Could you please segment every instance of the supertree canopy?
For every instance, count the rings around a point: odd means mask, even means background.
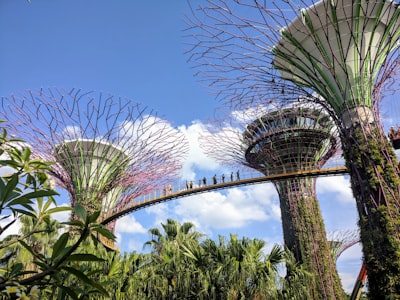
[[[72,207],[78,202],[90,212],[101,210],[102,214],[109,214],[120,206],[124,206],[135,198],[159,188],[176,179],[188,149],[188,144],[184,135],[152,111],[127,99],[99,93],[73,89],[69,91],[54,89],[30,91],[20,95],[12,95],[1,99],[0,119],[8,121],[4,125],[9,133],[22,138],[30,145],[33,155],[54,163],[51,167],[51,174],[58,185],[69,192]],[[115,224],[111,224],[110,229],[114,229]]]
[[[398,88],[400,64],[400,10],[398,1],[366,0],[277,1],[239,0],[235,1],[209,0],[206,5],[193,9],[193,16],[188,17],[188,34],[190,61],[195,63],[200,76],[216,89],[220,100],[232,107],[244,107],[271,101],[285,103],[300,99],[321,104],[329,113],[339,130],[343,153],[350,176],[352,188],[359,214],[360,235],[368,276],[370,298],[381,299],[382,295],[400,299],[400,221],[399,178],[397,164],[393,149],[386,138],[379,113],[379,105],[383,95]]]
[[[260,107],[242,111],[236,111],[210,126],[208,133],[201,136],[201,145],[208,155],[225,164],[235,164],[255,169],[266,175],[274,175],[312,170],[320,167],[337,152],[339,145],[334,123],[322,108],[306,106],[292,106],[292,107],[268,109]],[[279,195],[285,246],[292,251],[297,261],[304,264],[307,270],[313,275],[314,279],[310,284],[311,295],[313,299],[343,299],[344,295],[326,234],[324,223],[316,195],[315,184],[316,178],[304,177],[294,177],[281,180],[274,180],[273,183]]]

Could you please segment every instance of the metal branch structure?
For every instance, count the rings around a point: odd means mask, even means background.
[[[335,231],[328,234],[328,238],[330,242],[330,247],[334,257],[336,261],[342,254],[345,251],[351,247],[359,243],[360,239],[358,231],[352,230],[341,230],[339,231]]]
[[[53,162],[51,174],[58,185],[68,191],[72,207],[78,202],[90,212],[101,210],[102,214],[106,215],[131,201],[138,196],[149,193],[176,179],[188,150],[188,143],[184,135],[152,111],[128,99],[75,89],[68,91],[57,89],[29,91],[20,95],[12,95],[1,99],[0,119],[6,120],[4,126],[10,134],[23,138],[32,148],[32,154],[49,162]],[[114,230],[115,224],[111,224],[110,229]]]
[[[400,215],[399,178],[396,157],[383,129],[379,108],[383,96],[397,90],[400,71],[400,10],[398,1],[380,0],[324,0],[320,1],[306,0],[278,0],[272,1],[250,0],[208,0],[206,4],[192,9],[193,14],[187,18],[187,32],[189,61],[195,64],[197,75],[216,89],[219,100],[233,108],[253,106],[257,103],[285,103],[302,101],[319,103],[326,108],[339,130],[343,153],[351,180],[351,185],[358,209],[360,234],[365,262],[368,273],[370,299],[381,299],[382,295],[400,299]]]
[[[211,125],[207,134],[201,136],[201,145],[208,155],[225,164],[235,164],[258,170],[265,175],[272,175],[311,170],[319,168],[337,152],[339,145],[337,133],[333,121],[322,108],[314,106],[294,106],[275,109],[259,107],[243,111],[235,111],[230,116],[222,117],[220,122]],[[325,228],[316,193],[315,186],[316,178],[306,177],[272,181],[279,195],[282,218],[283,233],[285,245],[292,251],[297,261],[304,264],[306,268],[314,277],[314,281],[310,283],[310,289],[313,299],[343,299],[344,295],[326,234]]]

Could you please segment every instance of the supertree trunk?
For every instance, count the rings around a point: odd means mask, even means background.
[[[399,50],[400,30],[400,10],[398,1],[377,0],[371,1],[364,0],[278,1],[237,0],[233,1],[214,0],[196,10],[192,10],[194,18],[188,18],[189,30],[195,33],[190,35],[190,60],[197,64],[198,73],[217,89],[219,99],[234,108],[272,102],[287,103],[301,98],[305,101],[319,103],[326,108],[338,127],[343,147],[343,152],[351,177],[351,185],[359,212],[360,224],[360,235],[368,273],[369,292],[372,299],[382,299],[382,296],[400,298],[400,231],[399,216],[400,212],[399,179],[397,164],[394,153],[385,137],[378,111],[381,98],[389,89],[397,91],[400,60]]]
[[[248,167],[259,171],[265,175],[273,175],[311,170],[319,167],[335,154],[338,144],[335,128],[332,121],[321,108],[298,106],[271,109],[260,107],[246,111],[233,111],[230,117],[226,116],[221,119],[221,123],[215,122],[209,128],[210,132],[201,137],[201,145],[207,154],[225,164],[236,164],[243,167]],[[297,262],[303,264],[306,270],[313,276],[313,280],[309,284],[311,299],[344,299],[344,294],[331,250],[327,239],[323,220],[315,190],[315,179],[309,178],[294,178],[273,182],[278,192],[281,207],[283,232],[285,245],[292,251]]]
[[[298,262],[303,263],[308,271],[316,275],[311,283],[309,288],[312,299],[342,299],[344,296],[340,280],[334,268],[335,262],[327,238],[324,223],[315,191],[315,179],[311,178],[296,178],[283,181],[273,182],[279,195],[282,217],[282,222],[285,244],[292,252]]]
[[[364,260],[366,264],[370,294],[373,299],[381,299],[382,295],[395,295],[400,293],[400,240],[399,236],[400,230],[399,193],[398,188],[399,184],[398,171],[392,162],[396,161],[392,147],[386,139],[377,139],[382,133],[381,127],[370,124],[367,131],[360,126],[355,126],[348,129],[347,138],[342,138],[343,150],[345,155],[346,165],[349,171],[352,189],[359,192],[354,194],[359,215],[360,236],[363,247]]]

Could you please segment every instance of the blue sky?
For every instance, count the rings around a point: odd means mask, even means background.
[[[23,0],[1,0],[0,6],[0,96],[43,87],[80,88],[99,91],[129,98],[149,107],[186,133],[192,147],[182,173],[182,179],[195,179],[230,172],[205,156],[198,146],[197,138],[208,118],[212,118],[218,103],[205,87],[195,78],[185,55],[183,14],[189,12],[186,1],[104,0],[34,0],[30,3]],[[148,208],[120,219],[117,226],[118,241],[122,251],[142,251],[143,243],[150,239],[148,229],[158,226],[169,217],[182,222],[189,221],[194,223],[198,230],[214,238],[221,234],[235,233],[241,236],[264,238],[271,247],[275,243],[282,243],[282,234],[278,196],[272,184],[262,184],[241,188],[237,188],[193,196]],[[316,183],[327,232],[356,229],[357,213],[346,176],[322,177]],[[354,246],[345,252],[338,261],[338,267],[345,289],[350,291],[359,272],[361,261],[360,247]],[[64,193],[60,203],[68,203]]]

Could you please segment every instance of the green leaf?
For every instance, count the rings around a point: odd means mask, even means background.
[[[63,225],[75,226],[80,227],[84,227],[85,225],[85,224],[78,220],[74,220],[70,221],[67,221],[59,223]]]
[[[21,263],[15,263],[12,267],[12,268],[10,272],[10,277],[14,277],[20,275],[21,272],[23,268],[23,264]]]
[[[3,178],[0,177],[0,198],[1,200],[3,196],[3,192],[5,189],[6,185]]]
[[[104,259],[98,257],[92,254],[74,254],[70,256],[65,260],[68,261],[104,261]]]
[[[5,186],[3,186],[0,190],[0,201],[3,203],[5,203],[11,199],[13,199],[18,193],[15,192],[15,189],[18,183],[19,179],[17,174],[13,174],[11,177],[11,179],[7,182]]]
[[[66,211],[71,211],[72,209],[71,207],[65,206],[60,206],[58,207],[52,208],[48,210],[47,211],[48,214],[50,214]]]
[[[71,267],[64,266],[62,269],[74,275],[79,279],[83,281],[89,285],[96,288],[99,291],[103,294],[107,296],[108,296],[108,292],[99,284],[98,284],[90,279],[82,272],[78,270]]]
[[[18,212],[22,214],[27,215],[31,217],[36,219],[37,217],[36,215],[29,211],[21,209],[15,208],[10,208],[11,210],[11,212],[12,210],[15,216],[17,211]]]
[[[24,161],[28,161],[30,157],[31,153],[31,151],[29,147],[27,147],[22,150],[24,150],[23,155],[23,159]]]
[[[62,234],[56,242],[53,247],[52,260],[55,260],[56,256],[57,258],[65,248],[69,239],[69,232],[66,232]]]
[[[88,218],[88,223],[92,223],[97,221],[95,220],[97,220],[99,216],[101,211],[97,211],[95,212],[91,215]]]
[[[91,230],[97,232],[107,238],[111,240],[115,241],[115,235],[114,235],[107,229],[103,227],[93,227],[95,228],[91,228]]]
[[[52,199],[51,197],[50,200],[49,198],[47,202],[46,200],[46,202],[42,210],[42,211],[46,211],[46,213],[48,209],[52,203],[56,204],[55,203]]]
[[[77,300],[79,299],[77,294],[76,294],[74,290],[69,287],[63,286],[59,286],[60,291],[58,297],[59,295],[58,299],[67,299],[66,296],[67,295],[72,298],[72,299]]]
[[[55,191],[50,189],[48,190],[39,190],[25,194],[23,196],[30,199],[35,198],[47,197],[51,196],[60,195]]]
[[[48,269],[52,267],[50,266],[46,263],[39,261],[34,261],[33,263],[39,267],[41,271],[42,270],[43,271]]]
[[[60,250],[57,256],[55,257],[54,258],[54,262],[56,262],[66,257],[67,253],[71,250],[72,246],[69,246],[61,249]]]
[[[87,220],[87,212],[83,206],[79,204],[76,204],[73,208],[77,216],[83,220],[84,222],[85,224]]]
[[[38,210],[41,211],[42,211],[43,203],[43,197],[39,197],[37,198],[37,202]]]
[[[32,249],[27,243],[22,240],[17,241],[29,252],[34,256],[36,255]]]
[[[29,199],[24,197],[24,196],[17,198],[7,203],[7,206],[24,205],[29,204],[33,204],[32,200]]]

